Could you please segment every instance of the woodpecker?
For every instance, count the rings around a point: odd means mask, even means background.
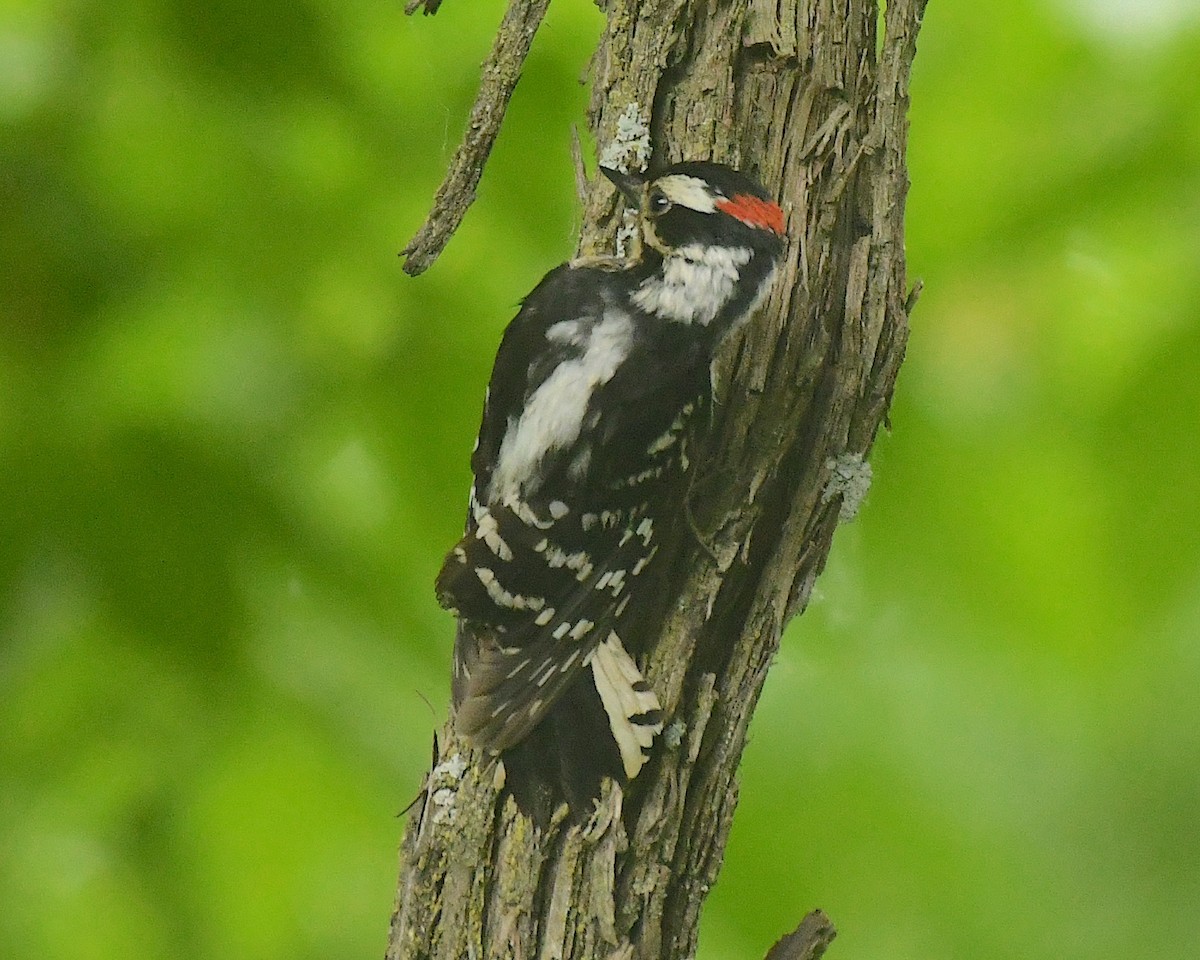
[[[485,399],[482,422],[471,463],[474,476],[465,534],[446,557],[436,583],[438,601],[460,619],[453,658],[452,695],[455,729],[470,745],[503,757],[506,783],[522,805],[566,800],[572,809],[588,809],[606,775],[626,784],[640,772],[665,721],[660,701],[639,668],[654,574],[685,507],[689,432],[711,402],[711,366],[719,344],[752,313],[768,293],[783,245],[784,213],[757,181],[728,167],[710,162],[684,162],[651,176],[600,169],[637,211],[641,249],[632,258],[571,261],[551,271],[526,298],[502,337]]]

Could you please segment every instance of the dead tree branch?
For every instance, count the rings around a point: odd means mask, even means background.
[[[829,919],[821,910],[814,910],[806,916],[796,930],[777,941],[766,956],[765,960],[819,960],[836,936],[836,931]]]
[[[436,260],[460,224],[472,202],[485,165],[496,139],[534,37],[548,7],[549,0],[511,0],[497,33],[491,52],[483,65],[480,87],[473,105],[465,135],[451,162],[446,176],[435,197],[432,209],[426,220],[399,255],[406,257],[403,269],[410,275],[419,275]],[[426,13],[433,13],[437,8],[426,3]]]

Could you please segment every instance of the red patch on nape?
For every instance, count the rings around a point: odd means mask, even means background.
[[[784,231],[784,215],[782,209],[776,204],[749,194],[737,194],[731,199],[721,199],[716,202],[717,208],[751,226],[769,229],[781,236]]]

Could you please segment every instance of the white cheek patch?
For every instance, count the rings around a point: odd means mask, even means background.
[[[702,179],[682,174],[672,174],[657,180],[655,184],[669,200],[676,204],[703,213],[712,213],[716,211],[716,200],[707,184]]]

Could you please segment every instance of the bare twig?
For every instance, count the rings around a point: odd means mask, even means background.
[[[405,8],[406,15],[412,15],[419,9],[423,7],[423,14],[428,15],[435,14],[441,5],[442,0],[409,0]]]
[[[581,205],[586,200],[589,183],[584,163],[582,142],[578,127],[573,124],[571,128],[571,154],[574,171],[576,194]]]
[[[795,931],[781,938],[771,949],[764,960],[819,960],[836,936],[836,929],[826,914],[820,910],[814,910],[805,917]]]
[[[425,222],[401,252],[407,258],[403,268],[410,275],[417,275],[432,265],[460,224],[473,200],[483,169],[494,143],[535,34],[545,14],[549,0],[511,0],[490,53],[482,68],[481,84],[472,109],[466,133],[452,160],[446,176],[436,195],[432,209]],[[439,0],[424,0],[427,12],[435,10]]]

